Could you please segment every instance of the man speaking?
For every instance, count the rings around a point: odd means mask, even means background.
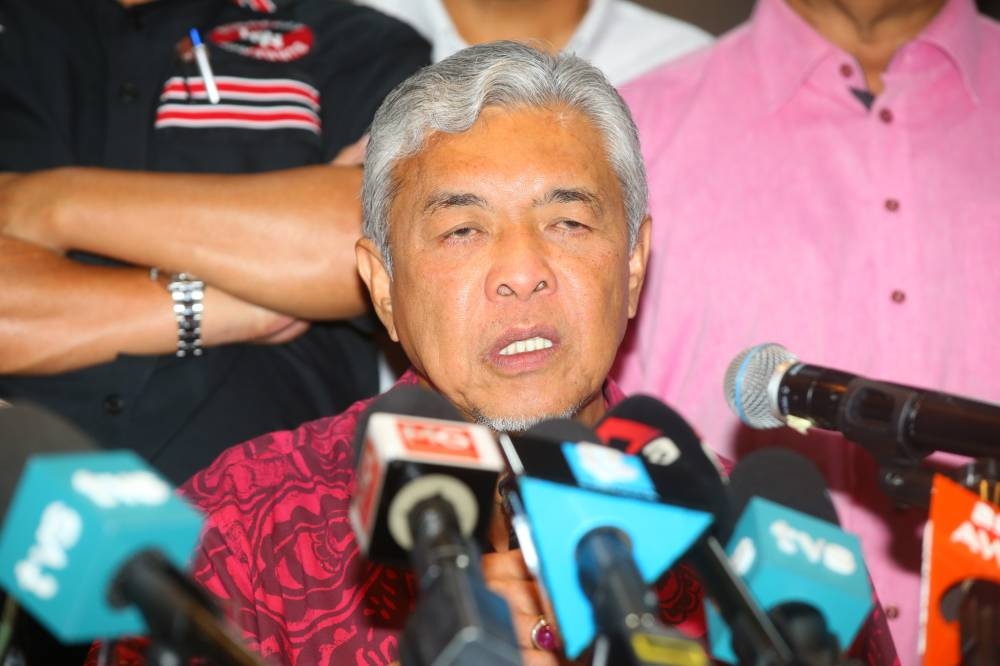
[[[516,43],[497,43],[471,48],[420,72],[390,94],[374,119],[366,158],[363,193],[364,237],[357,245],[358,266],[376,310],[393,339],[400,342],[413,366],[400,382],[421,384],[440,392],[465,415],[496,430],[519,431],[548,418],[570,416],[592,426],[622,394],[605,379],[637,302],[646,268],[649,228],[645,177],[634,126],[623,102],[597,69],[574,57],[553,57]],[[187,494],[209,517],[195,565],[196,578],[223,601],[255,649],[280,664],[383,664],[398,659],[397,631],[412,608],[413,581],[362,558],[348,521],[348,505],[354,486],[355,453],[351,444],[363,403],[339,415],[308,423],[295,430],[269,434],[230,449],[186,486]],[[554,655],[538,650],[530,639],[543,608],[516,552],[484,556],[484,575],[510,602],[515,630],[528,664],[556,663]],[[674,585],[675,606],[697,609],[696,586],[687,578]]]
[[[551,56],[511,41],[472,47],[422,71],[393,90],[375,116],[366,156],[363,192],[364,236],[357,244],[358,267],[380,319],[413,363],[399,383],[419,384],[439,392],[466,417],[498,431],[522,431],[549,418],[570,417],[592,427],[623,394],[606,376],[637,304],[646,269],[649,235],[646,181],[634,125],[624,103],[599,71],[574,56]],[[362,556],[348,517],[351,498],[356,491],[354,435],[367,402],[359,402],[340,415],[309,422],[292,431],[270,433],[230,449],[186,485],[183,492],[208,515],[194,564],[195,578],[220,600],[252,646],[272,664],[387,664],[399,659],[399,634],[417,596],[415,580],[394,569],[373,563]],[[543,639],[543,604],[518,552],[507,550],[507,528],[498,502],[489,533],[495,551],[481,558],[486,583],[508,601],[519,647],[526,666],[556,665],[553,641]],[[660,619],[699,635],[701,587],[686,569],[676,568],[658,584]],[[866,638],[860,652],[870,654]]]

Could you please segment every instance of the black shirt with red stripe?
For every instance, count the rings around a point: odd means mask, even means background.
[[[126,9],[113,0],[0,0],[0,170],[21,172],[67,165],[97,166],[148,171],[241,174],[323,163],[363,135],[382,99],[401,80],[429,61],[429,46],[408,26],[370,10],[334,0],[158,0]],[[177,484],[209,464],[225,447],[268,431],[292,428],[303,422],[338,413],[358,399],[377,393],[378,381],[371,320],[318,324],[297,340],[281,346],[239,345],[211,348],[200,358],[122,356],[110,363],[50,377],[0,377],[0,398],[12,401],[31,399],[67,416],[107,448],[134,448]],[[187,36],[196,27],[207,47],[220,101],[212,105]],[[116,263],[103,257],[73,255],[86,263]]]

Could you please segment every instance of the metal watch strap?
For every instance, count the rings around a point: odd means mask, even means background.
[[[178,273],[171,276],[167,286],[173,301],[172,308],[178,327],[178,338],[176,356],[183,357],[189,355],[198,356],[202,355],[201,334],[201,324],[203,312],[204,283],[192,275],[185,273]]]

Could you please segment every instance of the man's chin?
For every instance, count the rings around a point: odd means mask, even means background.
[[[490,415],[478,410],[473,410],[473,416],[476,422],[489,428],[495,432],[522,433],[542,422],[555,419],[573,419],[579,410],[579,406],[575,405],[560,412],[549,412],[533,415]]]

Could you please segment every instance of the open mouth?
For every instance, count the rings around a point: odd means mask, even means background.
[[[538,336],[512,342],[503,348],[498,353],[502,356],[509,356],[551,348],[554,344],[550,339]]]

